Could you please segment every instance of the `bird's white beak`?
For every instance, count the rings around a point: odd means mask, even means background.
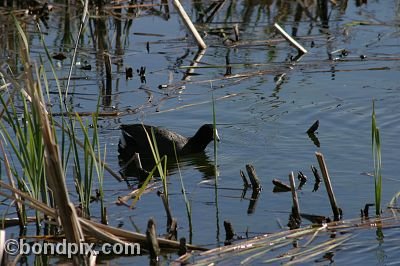
[[[218,131],[215,127],[214,139],[218,141],[219,143],[220,139],[220,138],[218,134]]]

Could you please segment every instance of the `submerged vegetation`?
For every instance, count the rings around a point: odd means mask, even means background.
[[[247,216],[257,220],[255,224],[267,223],[254,215],[257,203],[271,184],[264,169],[278,172],[272,162],[262,162],[262,179],[256,175],[255,167],[246,161],[264,158],[251,149],[262,147],[262,152],[281,159],[282,155],[274,154],[277,148],[260,128],[251,128],[254,124],[266,122],[268,129],[276,126],[276,118],[290,112],[286,110],[273,113],[285,101],[294,105],[303,99],[288,100],[279,94],[284,85],[290,82],[289,72],[306,68],[306,74],[323,73],[322,67],[335,78],[336,72],[375,71],[388,70],[384,67],[368,66],[358,69],[340,69],[339,64],[366,62],[367,56],[351,56],[345,48],[333,49],[332,37],[360,25],[378,26],[376,21],[349,23],[338,29],[329,29],[331,13],[340,16],[346,11],[348,1],[310,1],[269,1],[257,4],[225,1],[208,3],[193,2],[194,22],[213,51],[212,56],[201,50],[188,38],[132,30],[133,20],[141,16],[155,16],[166,21],[175,13],[168,9],[171,3],[162,0],[158,3],[127,1],[83,1],[75,6],[68,1],[45,4],[32,0],[27,7],[12,1],[13,8],[0,9],[8,28],[16,29],[4,35],[13,56],[5,55],[0,68],[0,98],[2,109],[0,113],[0,150],[2,178],[0,195],[4,198],[2,228],[17,224],[20,228],[19,237],[31,243],[44,242],[94,243],[99,246],[104,243],[139,244],[144,254],[149,254],[151,263],[158,263],[161,257],[167,261],[205,265],[219,262],[248,264],[253,262],[294,264],[314,261],[333,262],[332,256],[344,246],[344,253],[361,246],[358,235],[373,232],[371,243],[383,244],[383,229],[398,228],[396,197],[390,202],[391,214],[383,207],[381,141],[373,101],[371,133],[374,173],[376,217],[369,217],[367,202],[360,218],[342,221],[342,209],[338,207],[332,186],[336,186],[337,179],[330,180],[322,153],[317,154],[333,214],[333,223],[330,216],[301,213],[298,204],[317,192],[321,179],[316,168],[312,166],[316,182],[312,192],[305,186],[308,177],[299,170],[300,184],[296,189],[292,169],[298,162],[285,164],[283,171],[291,172],[290,187],[275,178],[273,182],[292,192],[293,206],[284,210],[276,195],[265,209],[269,218],[274,211],[290,217],[287,226],[278,221],[283,230],[263,236],[266,227],[246,228],[234,233],[232,224],[221,218],[240,216],[241,204],[248,201]],[[110,150],[115,156],[115,143],[103,131],[103,124],[114,123],[116,133],[122,119],[134,118],[142,121],[152,115],[172,113],[193,108],[195,112],[188,112],[189,118],[213,120],[213,159],[204,154],[188,159],[177,155],[172,158],[160,154],[154,131],[145,131],[155,163],[143,179],[117,174],[119,166],[106,164]],[[230,149],[228,155],[217,143],[216,128],[243,128],[257,133],[244,137],[242,148],[249,151],[245,157],[239,149]],[[165,56],[169,64],[165,69],[157,62],[156,67],[130,66],[126,59],[144,47],[149,57],[167,54],[163,49],[152,52],[157,45],[172,51]],[[65,15],[63,33],[59,32],[56,37],[62,40],[62,47],[53,47],[48,36],[53,28],[51,16],[52,7]],[[243,187],[232,181],[234,175],[219,177],[220,166],[231,160],[232,173],[245,165],[251,182],[251,186],[242,171]],[[324,148],[324,117],[320,117],[307,132],[316,149]],[[256,87],[237,89],[236,85],[251,79],[263,85],[267,76],[272,76],[273,94],[267,97]],[[166,236],[158,236],[154,218],[149,220],[145,235],[139,223],[149,215],[167,217]],[[308,51],[300,43],[313,47],[329,47],[328,58],[316,58],[301,64]],[[297,37],[298,26],[305,21],[310,22],[310,33],[315,26],[322,34]],[[125,197],[121,188],[111,189],[108,177],[127,182],[129,191]],[[291,11],[295,14],[291,37],[277,23],[284,24]],[[188,183],[193,182],[186,169],[199,171],[204,179],[192,187]],[[76,265],[95,260],[95,253],[71,258]],[[129,47],[131,33],[143,38],[142,47]],[[212,200],[195,198],[200,189],[213,191]],[[237,124],[237,116],[249,107],[251,117]],[[176,210],[187,216],[178,228],[176,217],[171,214]],[[174,48],[185,42],[185,55],[177,57]],[[155,190],[160,199],[147,205],[143,204]],[[265,25],[262,18],[275,13],[276,22]],[[220,239],[220,226],[223,220],[226,231],[225,242]],[[225,55],[225,64],[217,64],[209,57],[216,57]],[[49,257],[37,256],[34,263],[48,264]],[[205,88],[204,92],[187,92],[190,85]],[[316,105],[319,111],[340,109],[335,101],[334,108]],[[265,59],[248,57],[251,51],[259,51]],[[258,33],[268,34],[268,40],[254,40]],[[241,142],[227,136],[227,146]],[[346,213],[343,193],[339,192],[339,201]],[[273,33],[277,26],[288,41]],[[137,232],[119,228],[129,223]],[[213,241],[204,231],[216,231]],[[141,85],[133,91],[131,79]],[[384,62],[385,57],[377,55],[375,61]],[[227,100],[231,100],[229,107],[219,107]],[[317,194],[318,205],[327,206]],[[125,102],[121,98],[129,94],[134,96]],[[286,141],[293,141],[292,135],[284,135]],[[125,79],[125,90],[121,84],[120,75]],[[180,176],[176,186],[175,168]],[[190,102],[185,97],[185,93],[194,97]],[[146,41],[151,37],[161,37],[156,41]],[[179,242],[177,232],[179,227],[182,233]],[[215,218],[215,230],[209,228]],[[308,108],[309,103],[302,103],[301,108]],[[209,109],[205,112],[199,108],[204,105]],[[245,196],[250,187],[252,196]],[[279,49],[284,51],[277,60]],[[224,28],[217,21],[225,21]],[[0,1],[5,6],[11,1]],[[322,207],[312,212],[325,211]],[[240,166],[234,159],[240,157]],[[251,99],[251,104],[245,101],[246,97]],[[332,176],[339,173],[334,168]],[[347,217],[357,216],[347,212]],[[210,205],[216,215],[210,213]],[[163,77],[154,81],[158,74]],[[219,14],[224,7],[227,12]],[[249,20],[255,18],[254,26]],[[71,22],[74,16],[80,19]],[[132,67],[137,67],[136,76]],[[294,159],[300,155],[292,153]],[[244,12],[237,6],[243,5]],[[256,120],[253,125],[247,121]]]

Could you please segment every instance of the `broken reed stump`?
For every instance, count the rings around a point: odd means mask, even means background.
[[[291,187],[288,185],[284,183],[278,179],[273,179],[272,182],[274,186],[273,192],[287,192],[291,191]]]
[[[329,198],[335,221],[338,221],[341,217],[341,211],[337,204],[334,193],[332,187],[327,167],[323,156],[321,152],[316,152],[315,154],[317,158],[322,174],[326,188]]]
[[[111,81],[112,77],[112,65],[110,55],[108,53],[104,53],[104,61],[106,72],[106,79]]]
[[[153,219],[151,217],[148,222],[146,234],[147,242],[151,260],[156,262],[158,261],[158,257],[160,254],[160,250],[159,245],[157,239],[155,223]]]
[[[248,174],[252,189],[252,194],[249,205],[247,213],[250,214],[254,212],[257,201],[261,190],[262,190],[262,185],[261,187],[260,181],[256,173],[254,166],[248,164],[247,163],[246,168]],[[250,187],[250,186],[243,171],[239,171],[242,178],[244,185],[243,198],[245,194],[248,187]]]
[[[231,222],[225,220],[224,223],[224,227],[226,235],[226,238],[224,243],[225,245],[229,245],[231,244],[233,239],[235,235],[235,233],[232,225]]]
[[[300,221],[301,220],[300,215],[300,211],[297,194],[296,192],[294,176],[293,172],[292,171],[289,175],[290,186],[291,188],[293,205],[292,212],[294,218]]]
[[[262,187],[260,183],[260,181],[256,173],[254,166],[247,164],[246,167],[247,172],[249,176],[250,181],[252,186],[253,191],[255,190],[259,190],[258,191],[262,189]]]
[[[253,188],[251,198],[249,202],[248,211],[247,209],[247,214],[250,214],[254,213],[258,199],[260,194],[260,190],[254,190]]]
[[[179,242],[180,242],[179,251],[178,250],[178,255],[181,256],[185,255],[187,252],[186,238],[182,237]]]
[[[361,217],[364,218],[369,218],[369,207],[371,207],[375,205],[376,204],[365,204],[365,205],[364,209],[361,209]]]
[[[163,204],[164,207],[166,212],[167,218],[167,228],[170,228],[173,220],[172,218],[172,214],[168,203],[164,193],[160,192],[158,194],[162,200]]]
[[[102,212],[101,215],[101,223],[107,225],[108,225],[108,222],[107,209],[108,208],[104,207]]]
[[[172,240],[175,241],[177,240],[177,220],[174,218],[173,217],[171,225],[167,228],[167,234],[166,239]]]

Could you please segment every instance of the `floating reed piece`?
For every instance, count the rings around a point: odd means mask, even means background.
[[[279,24],[275,23],[274,26],[276,30],[278,30],[279,33],[298,50],[299,54],[306,54],[308,51],[303,47],[295,40],[286,32],[285,31]]]
[[[292,213],[295,219],[300,220],[301,220],[300,215],[300,210],[299,206],[297,193],[295,188],[295,184],[294,175],[292,171],[289,175],[289,178],[292,195],[293,204]]]
[[[158,261],[158,257],[160,254],[160,250],[159,245],[157,239],[155,223],[153,219],[151,217],[148,222],[146,234],[147,244],[148,242],[148,248],[150,255],[151,260],[154,261]]]
[[[190,19],[183,7],[180,3],[179,0],[173,0],[173,4],[177,11],[180,16],[184,22],[187,28],[188,28],[195,39],[200,49],[205,49],[208,47],[207,46],[200,35]]]
[[[255,189],[256,190],[261,190],[262,188],[260,181],[256,173],[254,166],[247,164],[246,167],[247,172],[249,176],[250,181],[254,192]]]
[[[341,215],[341,211],[337,204],[332,187],[329,174],[325,162],[324,158],[322,154],[323,153],[315,152],[320,167],[326,188],[329,198],[335,221],[339,220]]]
[[[273,179],[272,182],[274,186],[273,192],[286,192],[291,191],[291,187],[288,185],[284,183],[278,179]]]

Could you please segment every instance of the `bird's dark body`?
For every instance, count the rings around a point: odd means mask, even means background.
[[[196,133],[193,137],[187,138],[175,132],[162,128],[147,125],[137,124],[131,124],[129,125],[121,125],[122,137],[119,146],[119,154],[125,158],[133,156],[134,152],[139,153],[141,157],[152,157],[152,153],[146,131],[153,142],[152,135],[152,130],[153,130],[157,146],[160,156],[166,155],[169,156],[175,156],[175,150],[178,155],[184,155],[196,153],[203,151],[206,147],[214,138],[212,125],[208,124],[203,125]]]

